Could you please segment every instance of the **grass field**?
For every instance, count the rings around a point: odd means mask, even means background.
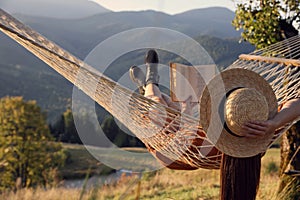
[[[84,178],[88,172],[91,175],[103,175],[111,173],[114,170],[104,165],[90,154],[83,145],[65,144],[63,144],[63,146],[66,150],[68,157],[65,165],[60,171],[60,175],[65,179],[73,179]]]
[[[19,199],[26,200],[38,199],[49,200],[58,200],[62,199],[75,200],[81,199],[88,200],[99,200],[119,199],[132,200],[136,199],[155,200],[167,199],[186,200],[214,200],[218,199],[220,185],[219,184],[219,170],[207,170],[201,169],[193,171],[177,171],[166,169],[142,174],[142,176],[132,175],[134,176],[123,176],[119,181],[114,184],[95,187],[84,190],[83,188],[75,189],[58,188],[46,189],[24,189],[15,193],[1,194],[0,199],[19,200]],[[258,193],[257,200],[273,200],[276,196],[276,192],[278,185],[279,179],[277,175],[277,171],[280,160],[280,149],[270,149],[262,159],[262,171],[260,189]],[[79,146],[75,148],[75,146],[64,146],[70,151],[73,156],[78,156],[78,163],[67,170],[75,170],[80,169],[84,171],[88,169],[82,165],[85,163],[100,165],[98,161],[86,155],[87,152]]]

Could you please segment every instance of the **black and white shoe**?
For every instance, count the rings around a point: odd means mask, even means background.
[[[129,71],[130,79],[131,77],[132,82],[136,84],[139,90],[139,93],[143,95],[144,95],[145,91],[145,82],[146,78],[144,73],[140,68],[136,66],[132,66]]]

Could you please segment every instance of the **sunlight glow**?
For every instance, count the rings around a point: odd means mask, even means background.
[[[138,0],[91,0],[98,3],[102,6],[110,10],[115,11],[133,11],[148,10],[152,10],[161,11],[170,14],[175,14],[194,9],[210,7],[225,7],[231,10],[235,10],[235,8],[233,0],[209,0],[211,1],[205,0],[142,0],[144,1]]]

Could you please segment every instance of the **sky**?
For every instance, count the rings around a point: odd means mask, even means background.
[[[115,11],[127,11],[152,10],[161,11],[170,14],[175,14],[183,12],[188,10],[200,8],[210,7],[214,6],[225,7],[233,11],[235,8],[234,4],[234,0],[91,0],[98,3],[104,7],[110,10]]]

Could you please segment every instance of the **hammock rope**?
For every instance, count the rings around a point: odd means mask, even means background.
[[[240,55],[238,60],[231,65],[230,68],[242,67],[250,70],[254,71],[262,76],[269,82],[273,89],[276,95],[279,105],[285,102],[290,99],[299,97],[300,87],[300,37],[298,35],[274,44],[262,49],[255,51],[248,55]]]
[[[167,107],[163,105],[150,100],[120,85],[61,48],[55,44],[20,22],[4,11],[0,9],[0,30],[14,40],[20,44],[35,55],[80,89],[101,106],[109,112],[122,123],[143,142],[151,153],[162,162],[169,167],[175,169],[195,169],[199,168],[214,169],[219,169],[222,155],[207,138],[205,133],[199,126],[199,120],[193,117],[183,114],[176,110]],[[298,72],[296,73],[298,68],[288,65],[284,62],[276,63],[247,59],[240,57],[231,67],[243,67],[254,71],[266,78],[272,86],[276,94],[278,99],[281,103],[288,99],[296,96],[296,91],[300,84]],[[300,55],[299,38],[292,38],[291,40],[282,42],[267,49],[254,52],[251,56],[269,56],[290,59],[295,59]],[[279,132],[274,138],[279,137]],[[155,115],[155,121],[151,116]]]

